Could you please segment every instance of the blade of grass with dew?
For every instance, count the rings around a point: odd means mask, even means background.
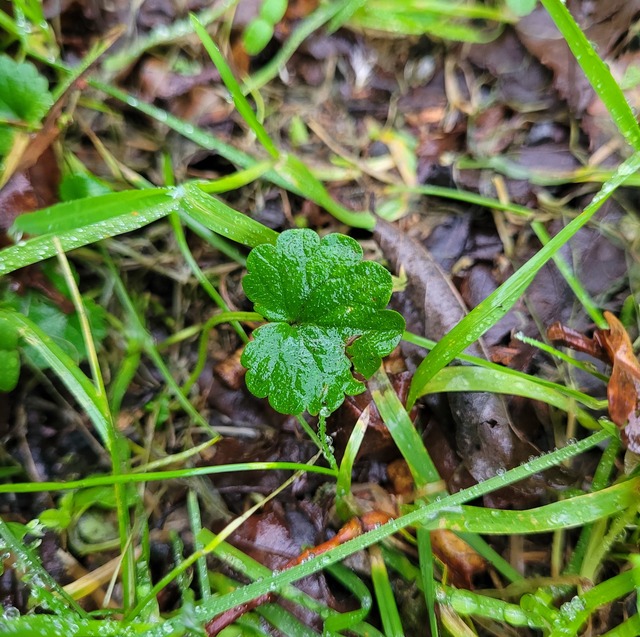
[[[78,316],[96,393],[96,397],[101,401],[106,416],[108,443],[107,448],[111,458],[112,471],[114,475],[126,473],[127,467],[126,459],[123,453],[123,447],[119,444],[121,437],[115,425],[114,419],[109,407],[108,398],[91,331],[84,304],[69,264],[58,237],[54,237],[53,241],[65,281],[70,291],[72,300]],[[114,485],[114,491],[118,524],[121,554],[123,558],[122,565],[122,575],[123,597],[125,608],[129,607],[135,599],[135,582],[133,546],[129,541],[131,534],[131,528],[129,512],[129,504],[122,485]]]
[[[508,375],[510,379],[521,380],[525,382],[532,382],[574,399],[591,409],[598,410],[606,409],[606,400],[600,400],[567,386],[552,382],[545,379],[508,368],[488,360],[469,355],[459,354],[455,359],[463,361],[485,369]],[[437,343],[433,341],[409,332],[404,332],[403,336],[403,340],[420,346],[429,350],[434,348]],[[609,379],[603,375],[600,379],[606,382]]]
[[[102,197],[114,196],[103,211],[109,215],[106,219],[93,224],[82,210],[92,206],[96,198],[83,199],[56,205],[40,211],[19,216],[12,229],[22,232],[22,224],[35,227],[23,231],[34,235],[39,231],[47,233],[20,241],[14,245],[0,251],[0,276],[34,263],[42,261],[55,255],[56,251],[53,241],[54,237],[58,237],[64,252],[107,238],[138,229],[165,216],[176,207],[177,202],[163,194],[144,192],[144,196],[139,194],[144,191],[124,191],[128,193],[136,193],[136,196],[128,196],[122,201],[116,196],[122,193],[113,193]],[[66,230],[61,230],[53,219],[56,209],[62,213],[61,224],[73,226]],[[46,231],[44,224],[56,226],[51,232]],[[100,196],[101,203],[105,203]]]
[[[345,522],[354,515],[357,515],[357,511],[353,510],[352,503],[350,502],[353,466],[368,426],[370,418],[371,405],[369,404],[361,413],[355,424],[347,442],[339,468],[336,483],[336,490],[335,503],[336,511],[340,519]]]
[[[170,114],[163,110],[140,100],[104,83],[94,80],[90,80],[90,84],[108,95],[123,102],[145,114],[156,119],[183,136],[206,149],[213,150],[232,163],[242,168],[248,168],[256,164],[258,160],[247,154],[221,141],[214,136],[201,129]],[[374,216],[368,211],[353,212],[342,206],[331,197],[319,181],[308,171],[315,186],[309,195],[305,182],[301,183],[299,187],[284,177],[278,169],[266,171],[264,178],[275,185],[283,188],[293,193],[310,199],[324,208],[339,221],[355,228],[373,229],[375,222]],[[316,200],[312,194],[322,192],[322,200]]]
[[[170,470],[158,472],[141,472],[116,475],[111,474],[107,475],[91,476],[78,480],[71,480],[63,482],[35,482],[0,484],[0,493],[30,493],[67,491],[99,486],[119,484],[138,484],[148,482],[174,480],[182,480],[199,476],[211,475],[230,472],[277,470],[317,473],[326,476],[335,477],[335,472],[328,468],[309,464],[285,462],[253,462],[235,464]]]
[[[170,213],[169,217],[169,221],[173,231],[175,240],[182,255],[185,261],[189,266],[196,279],[215,304],[222,310],[228,312],[229,308],[220,294],[212,284],[201,269],[192,254],[187,242],[178,213]],[[247,343],[249,339],[241,325],[238,321],[232,321],[231,325],[243,342]]]
[[[187,502],[189,518],[194,541],[194,550],[198,552],[203,550],[204,546],[201,542],[199,533],[202,531],[202,525],[197,495],[190,490],[187,497]],[[211,596],[206,559],[203,555],[197,559],[195,566],[198,577],[198,582],[201,599],[205,601],[209,600]]]
[[[107,450],[109,450],[113,442],[112,438],[111,415],[107,404],[103,397],[99,395],[94,385],[78,367],[74,360],[34,323],[25,316],[17,312],[9,310],[0,310],[0,318],[6,320],[17,329],[24,341],[37,351],[61,380],[87,415],[93,424]]]
[[[606,107],[618,129],[627,141],[635,151],[640,150],[640,129],[634,113],[617,82],[605,62],[599,57],[581,29],[572,16],[562,0],[540,0],[555,23],[592,86]]]
[[[636,506],[640,487],[640,478],[635,478],[599,491],[561,500],[544,506],[524,511],[502,510],[468,506],[462,506],[457,510],[448,510],[436,519],[423,522],[422,525],[429,530],[444,529],[455,531],[502,535],[540,533],[549,531],[576,527],[629,510]]]
[[[268,592],[298,580],[339,561],[356,552],[381,541],[407,527],[417,524],[439,514],[441,510],[456,507],[469,501],[510,485],[529,476],[560,464],[606,441],[610,434],[598,432],[585,439],[557,450],[528,462],[526,467],[517,467],[478,484],[443,498],[439,501],[430,503],[363,534],[301,564],[272,576],[268,582],[254,582],[234,592],[203,603],[194,609],[194,614],[198,621],[207,622],[211,617]],[[175,620],[169,619],[163,625],[140,633],[139,637],[162,637],[166,632],[173,629]],[[522,613],[525,622],[528,622],[526,615]],[[505,617],[503,612],[501,619]]]
[[[397,447],[408,465],[417,488],[420,489],[428,485],[441,482],[440,476],[419,435],[391,384],[383,366],[369,379],[369,387],[374,402]]]
[[[194,14],[190,14],[190,21],[210,58],[220,74],[222,80],[229,91],[238,112],[256,136],[257,139],[266,151],[275,159],[280,158],[280,152],[262,124],[258,120],[248,101],[243,94],[236,79],[217,46]]]
[[[436,611],[436,583],[434,569],[434,558],[430,536],[430,532],[421,525],[417,530],[417,539],[419,564],[423,585],[423,592],[429,619],[429,626],[432,637],[439,637],[439,632]]]
[[[640,153],[634,155],[619,166],[614,177],[603,186],[583,212],[568,224],[524,265],[475,308],[449,332],[444,336],[420,364],[415,373],[411,385],[406,407],[410,410],[419,394],[432,377],[505,315],[522,295],[540,269],[579,229],[585,225],[601,206],[628,177],[640,169]]]
[[[590,541],[587,547],[579,575],[590,581],[596,581],[604,566],[604,561],[615,543],[622,538],[626,528],[632,526],[637,517],[638,507],[636,501],[636,506],[619,510],[609,523],[604,519],[599,520],[593,525],[594,529],[602,528],[603,532],[600,537],[597,532],[592,534]]]
[[[221,235],[250,247],[254,247],[263,243],[275,243],[278,233],[258,222],[226,205],[221,201],[205,193],[196,184],[186,184],[177,188],[183,192],[182,203],[185,212],[196,220],[215,232]]]
[[[404,635],[402,624],[393,592],[384,560],[378,546],[374,545],[369,548],[370,561],[371,567],[371,576],[378,610],[382,623],[384,632],[387,637],[396,637]]]
[[[599,607],[608,605],[617,599],[623,599],[634,591],[637,579],[640,575],[638,566],[603,582],[575,597],[561,606],[556,620],[550,632],[548,633],[549,637],[560,637],[577,636],[582,626]]]
[[[458,589],[436,583],[436,598],[440,605],[446,604],[459,614],[465,616],[473,615],[502,622],[512,626],[526,626],[532,628],[541,628],[546,625],[525,611],[518,605],[489,597],[473,592]],[[387,564],[408,581],[416,582],[419,590],[424,590],[424,586],[419,569],[405,556],[382,545],[381,548]]]
[[[609,444],[603,452],[592,480],[591,488],[594,492],[606,488],[610,481],[621,445],[620,439],[612,438]],[[568,564],[564,572],[566,574],[576,574],[580,572],[585,559],[593,526],[589,525],[585,525],[581,530],[579,539],[571,556]]]
[[[0,633],[5,637],[59,637],[63,635],[67,637],[136,637],[136,631],[123,629],[122,622],[114,620],[102,620],[62,617],[53,618],[47,614],[35,615],[31,614],[12,619],[6,619],[0,618]],[[136,625],[136,630],[144,630],[145,624]]]
[[[0,516],[0,538],[2,542],[2,552],[8,551],[14,555],[20,569],[24,572],[23,581],[27,584],[33,581],[34,595],[39,604],[45,604],[49,610],[59,616],[86,619],[88,614],[54,579],[42,565],[40,560],[28,545],[16,538],[9,525]]]
[[[149,532],[149,527],[145,520],[146,516],[141,499],[139,499],[136,509],[136,518],[141,521],[139,534],[140,538],[139,542],[140,548],[137,552],[135,567],[136,567],[136,598],[145,595],[152,586],[151,559],[150,560],[151,550]],[[146,622],[157,622],[161,620],[159,604],[156,599],[156,603],[148,605],[143,616],[138,619]]]
[[[10,230],[11,234],[22,233],[33,235],[44,235],[50,233],[63,233],[99,223],[127,214],[137,217],[167,203],[175,203],[175,196],[170,188],[154,188],[142,190],[126,190],[64,202],[33,212],[19,215]]]
[[[428,394],[446,392],[488,392],[515,395],[541,401],[554,406],[568,413],[574,414],[580,424],[589,429],[599,429],[600,425],[591,415],[574,404],[575,398],[569,398],[560,392],[538,383],[534,380],[513,377],[514,375],[491,369],[477,367],[456,366],[441,369],[419,393],[418,397]]]

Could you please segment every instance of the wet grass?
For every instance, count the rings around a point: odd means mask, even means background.
[[[8,606],[0,622],[2,634],[156,636],[198,634],[213,616],[272,592],[319,615],[327,634],[398,635],[407,630],[391,580],[398,576],[422,592],[433,633],[469,634],[468,618],[494,630],[531,628],[555,636],[580,635],[583,625],[602,608],[636,593],[639,563],[631,542],[617,543],[628,533],[636,539],[638,476],[616,472],[619,436],[614,424],[596,414],[606,405],[573,388],[465,356],[462,352],[505,315],[522,296],[540,268],[553,260],[596,325],[606,327],[597,307],[559,253],[619,187],[633,179],[640,166],[640,132],[634,116],[618,85],[559,0],[542,0],[631,149],[629,158],[605,177],[593,200],[556,235],[548,238],[532,210],[457,190],[389,187],[388,191],[454,198],[526,217],[544,246],[437,344],[408,333],[404,337],[431,350],[413,375],[407,405],[402,405],[382,368],[370,382],[373,399],[412,475],[417,496],[391,521],[276,574],[225,541],[240,524],[304,473],[321,474],[336,484],[336,508],[343,521],[359,513],[352,489],[352,471],[367,423],[364,414],[352,432],[344,455],[333,468],[321,467],[318,453],[306,463],[262,462],[194,467],[194,459],[220,437],[201,413],[196,380],[205,364],[209,336],[221,325],[229,324],[241,340],[260,315],[232,310],[191,251],[183,229],[201,227],[199,234],[230,260],[245,258],[234,244],[250,247],[275,240],[275,232],[225,203],[219,196],[264,180],[321,206],[345,227],[371,229],[376,221],[370,210],[355,212],[336,202],[305,160],[279,147],[245,96],[265,86],[277,73],[280,58],[240,85],[202,24],[220,16],[211,14],[174,27],[197,33],[217,67],[240,117],[262,148],[251,155],[225,144],[208,132],[101,81],[90,79],[92,86],[234,163],[239,172],[217,180],[122,190],[62,203],[17,220],[13,231],[29,235],[0,252],[0,272],[5,275],[27,265],[57,257],[78,316],[86,316],[84,301],[65,253],[83,247],[88,270],[98,272],[121,314],[109,318],[119,336],[117,352],[106,354],[96,345],[89,320],[80,320],[89,365],[80,364],[38,325],[13,309],[0,309],[0,317],[19,332],[22,346],[29,346],[48,362],[50,372],[74,399],[78,412],[91,423],[109,459],[110,473],[67,482],[10,481],[0,485],[0,494],[71,492],[74,502],[62,501],[28,525],[0,520],[5,569],[14,569],[30,589],[33,612],[19,616]],[[422,395],[445,391],[506,392],[551,404],[594,433],[455,494],[448,494],[407,412]],[[128,290],[113,254],[95,243],[165,222],[175,247],[170,267],[183,266],[217,314],[195,325],[174,324],[166,346],[190,345],[189,370],[166,355],[153,334],[158,326],[141,293]],[[38,558],[37,537],[47,526],[62,534],[70,530],[88,508],[103,501],[107,492],[116,518],[118,559],[109,563],[106,579],[77,581],[64,587],[54,580]],[[596,449],[603,449],[592,483],[535,509],[515,512],[476,506],[479,498]],[[270,470],[290,471],[292,477],[214,534],[201,526],[202,487],[195,485],[203,475]],[[157,579],[151,572],[146,485],[157,482],[169,489],[179,480],[188,485],[188,534],[194,539],[188,555],[180,535],[171,537],[174,566]],[[429,532],[446,528],[473,546],[501,577],[502,589],[468,591],[451,586],[433,552]],[[536,534],[552,532],[556,561],[552,578],[524,577],[499,555],[486,537]],[[127,439],[116,423],[143,360],[157,372],[163,390],[150,403],[142,445]],[[282,48],[281,57],[293,55],[301,36],[339,18],[370,28],[376,12],[345,2],[320,6]],[[339,613],[292,586],[297,580],[321,570],[354,595],[359,609]],[[184,414],[191,422],[181,452],[159,448],[153,434],[162,428],[167,412]],[[292,636],[317,634],[283,607],[267,603],[254,611],[283,633]],[[369,548],[371,581],[341,565],[344,559]],[[77,602],[106,583],[109,593],[102,608],[89,614]],[[157,33],[131,51],[103,59],[104,68],[119,68],[128,58],[159,42]],[[252,612],[224,634],[268,634]],[[51,65],[68,84],[80,73],[48,60],[24,40],[24,53]],[[180,599],[170,617],[160,613],[157,597],[173,586]],[[632,613],[606,634],[631,635],[640,628],[639,614]],[[242,584],[212,569],[207,557],[214,555],[250,584]],[[411,559],[390,539],[398,534],[415,548]],[[478,39],[483,35],[462,22],[456,34]],[[578,527],[581,535],[573,548],[565,541],[565,531]],[[406,15],[394,14],[394,24],[409,31]],[[460,357],[469,364],[461,369],[447,365]],[[610,557],[623,568],[603,569]],[[195,591],[188,577],[194,568],[198,575]],[[97,50],[86,57],[86,68],[102,50]],[[172,43],[176,32],[162,34]],[[18,24],[7,24],[20,37]],[[188,437],[202,442],[190,447]]]

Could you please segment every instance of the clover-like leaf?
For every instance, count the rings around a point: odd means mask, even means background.
[[[246,385],[255,396],[268,397],[271,405],[281,413],[298,414],[306,410],[312,414],[329,413],[339,407],[345,395],[354,395],[364,391],[364,384],[353,376],[352,368],[366,378],[371,376],[399,341],[405,325],[402,315],[385,308],[389,301],[392,289],[392,277],[380,264],[362,260],[362,249],[355,240],[341,234],[331,234],[321,239],[312,229],[287,230],[280,234],[275,245],[262,244],[252,250],[247,261],[248,272],[243,281],[244,292],[254,303],[254,309],[270,322],[254,331],[254,340],[247,345],[241,362],[247,368]]]

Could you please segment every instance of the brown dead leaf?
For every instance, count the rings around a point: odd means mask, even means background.
[[[549,339],[572,349],[586,353],[612,365],[612,371],[607,388],[608,407],[611,419],[621,430],[629,450],[636,454],[640,453],[640,363],[634,353],[630,337],[623,325],[611,312],[605,311],[604,316],[609,325],[609,330],[597,330],[591,338],[558,323],[551,325],[547,331]]]
[[[627,438],[627,445],[630,451],[636,454],[640,453],[640,364],[634,354],[633,347],[628,333],[620,321],[611,312],[605,312],[604,315],[611,329],[598,332],[604,348],[612,361],[613,369],[608,385],[607,392],[610,417],[623,431],[623,437]]]

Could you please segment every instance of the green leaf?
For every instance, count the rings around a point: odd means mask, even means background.
[[[0,392],[8,392],[13,390],[16,386],[19,378],[20,368],[20,360],[18,350],[0,350]]]
[[[274,29],[272,24],[262,18],[256,18],[248,24],[243,36],[243,44],[248,55],[254,56],[260,53],[267,45],[273,37]]]
[[[20,358],[17,350],[19,337],[17,329],[7,320],[0,318],[0,392],[8,392],[13,390],[17,384],[19,378],[20,368]]]
[[[26,62],[17,62],[3,54],[0,58],[0,119],[20,121],[30,124],[37,124],[54,102],[48,88],[48,82],[37,70],[33,64]]]
[[[247,368],[247,386],[257,397],[269,397],[270,404],[281,413],[299,414],[305,410],[312,414],[334,411],[343,401],[345,394],[354,395],[364,390],[363,383],[353,377],[351,368],[368,378],[379,368],[382,358],[397,345],[404,327],[404,319],[396,312],[384,309],[389,301],[392,289],[391,275],[379,264],[362,260],[362,249],[356,241],[344,235],[332,234],[320,239],[316,232],[306,229],[284,231],[274,245],[266,244],[254,248],[247,259],[248,274],[243,281],[244,292],[255,305],[255,311],[272,322],[254,331],[254,341],[248,344],[241,361]]]
[[[76,313],[66,314],[54,303],[42,295],[31,291],[21,296],[7,289],[0,299],[3,308],[11,308],[32,320],[38,327],[57,343],[59,347],[77,363],[87,358],[86,346],[82,335],[79,319]],[[83,300],[90,324],[94,340],[98,345],[106,337],[106,311],[91,299],[85,297]],[[41,370],[49,367],[49,363],[38,351],[35,347],[24,345],[24,352],[28,359]]]

